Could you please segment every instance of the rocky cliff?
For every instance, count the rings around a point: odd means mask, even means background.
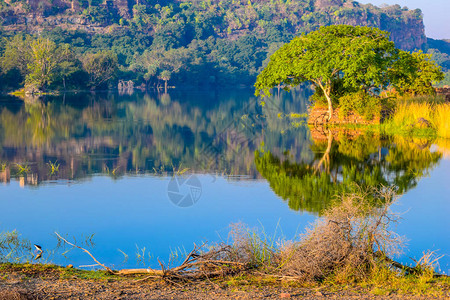
[[[291,31],[294,35],[316,29],[320,26],[334,24],[342,24],[372,26],[391,32],[391,37],[398,47],[409,50],[425,47],[427,41],[424,31],[422,14],[420,10],[409,10],[398,5],[377,7],[370,4],[364,5],[354,1],[346,0],[304,0],[282,1],[258,0],[222,0],[196,1],[174,0],[24,0],[0,0],[0,24],[5,30],[36,32],[50,29],[57,26],[67,29],[79,29],[94,32],[108,32],[110,26],[115,25],[125,26],[134,25],[140,29],[151,33],[159,26],[158,22],[162,17],[193,7],[195,11],[203,11],[205,16],[210,17],[217,24],[212,24],[214,32],[218,37],[224,37],[245,34],[249,31],[264,32],[267,24],[276,24],[279,30]],[[176,22],[194,22],[185,18]],[[203,22],[196,17],[195,22]]]

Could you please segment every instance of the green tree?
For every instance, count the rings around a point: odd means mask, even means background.
[[[32,91],[38,91],[43,90],[45,91],[58,75],[58,69],[61,63],[68,60],[70,53],[68,46],[62,46],[58,47],[55,43],[47,39],[39,38],[39,39],[32,41],[30,47],[30,53],[31,57],[28,66],[28,73],[26,77],[26,89]]]
[[[30,47],[32,39],[30,36],[24,36],[19,34],[9,39],[6,39],[5,48],[1,57],[0,62],[1,62],[2,72],[6,73],[14,69],[18,70],[24,78],[28,72],[28,65],[31,59],[31,52]]]
[[[168,83],[168,82],[170,79],[172,74],[171,73],[169,70],[163,70],[158,77],[159,77],[159,79],[163,80],[165,84],[165,93],[167,93]]]
[[[60,50],[62,54],[62,61],[59,63],[57,72],[59,78],[62,82],[64,90],[66,89],[67,81],[68,78],[74,78],[75,74],[81,71],[81,63],[75,56],[73,52],[69,50],[69,45],[66,44],[62,45]]]
[[[389,82],[388,69],[397,57],[397,51],[393,42],[389,41],[389,33],[375,28],[344,25],[331,25],[333,26],[322,27],[318,30],[295,38],[273,54],[268,65],[258,76],[255,86],[257,95],[263,94],[270,95],[270,89],[282,83],[286,89],[306,81],[313,83],[316,87],[322,91],[327,101],[329,118],[333,115],[333,81],[340,81],[346,89],[363,89],[368,90],[386,87]]]
[[[91,89],[95,89],[105,84],[106,84],[116,76],[118,69],[118,60],[117,55],[110,51],[102,51],[95,54],[87,54],[82,63],[85,71],[89,74],[89,85]]]
[[[392,83],[396,90],[401,94],[424,95],[430,95],[435,94],[435,90],[432,83],[443,81],[444,77],[444,73],[441,71],[441,67],[437,65],[435,61],[432,60],[432,54],[425,54],[421,51],[410,53],[401,50],[399,54],[400,58],[394,64],[393,68],[391,70]]]

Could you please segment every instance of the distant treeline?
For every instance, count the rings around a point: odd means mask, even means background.
[[[424,36],[422,16],[420,10],[408,10],[397,5],[380,8],[351,1],[333,0],[285,0],[161,1],[133,0],[109,1],[79,1],[71,0],[35,1],[0,1],[0,33],[3,38],[0,43],[0,89],[16,89],[27,83],[33,86],[44,83],[45,89],[103,89],[116,86],[119,79],[133,81],[136,85],[151,88],[164,84],[198,86],[251,85],[274,51],[297,35],[314,30],[323,25],[342,24],[374,26],[390,32],[398,47],[410,50],[418,48],[431,52],[447,72],[450,60],[448,54],[441,51],[446,47],[435,47],[429,50]],[[34,61],[39,61],[39,54],[53,60],[43,71]],[[47,78],[42,82],[35,82],[43,73]],[[47,50],[42,50],[41,46],[46,43]]]

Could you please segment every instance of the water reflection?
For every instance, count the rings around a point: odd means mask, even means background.
[[[262,107],[252,95],[252,91],[241,91],[226,92],[175,93],[158,95],[140,94],[126,95],[81,93],[41,99],[32,103],[10,98],[0,100],[0,179],[4,182],[9,182],[10,178],[19,178],[24,185],[57,180],[78,180],[94,174],[108,174],[116,178],[128,173],[169,172],[181,166],[195,172],[204,172],[237,175],[247,175],[251,178],[258,177],[253,161],[254,151],[263,140],[263,132],[270,135],[270,130],[275,130],[274,148],[278,148],[280,127],[292,127],[287,119],[279,118],[280,111],[306,111],[308,91],[279,95],[276,103],[286,103],[274,110],[270,105]],[[296,147],[296,137],[285,138],[285,146]],[[52,165],[59,165],[58,171],[52,170]],[[291,101],[294,96],[298,101]]]
[[[314,159],[296,162],[291,159],[290,153],[286,152],[282,155],[276,155],[271,151],[257,151],[255,157],[255,164],[259,172],[269,183],[274,192],[288,202],[290,209],[319,213],[330,205],[336,194],[357,189],[367,190],[371,187],[379,188],[383,186],[396,186],[398,194],[402,194],[415,187],[420,179],[427,174],[440,161],[442,153],[431,151],[431,141],[424,139],[409,139],[401,137],[382,137],[376,134],[353,131],[343,131],[320,129],[311,129],[313,142],[310,147],[314,154]]]

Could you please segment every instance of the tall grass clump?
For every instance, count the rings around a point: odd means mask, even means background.
[[[421,130],[421,133],[427,135],[433,135],[445,138],[450,138],[450,103],[444,103],[440,97],[423,96],[406,99],[400,99],[390,117],[384,125],[385,130],[389,133],[416,133]]]
[[[423,118],[427,120],[431,120],[433,116],[434,109],[432,104],[424,102],[422,103],[413,103],[403,102],[398,104],[392,117],[391,120],[395,126],[400,127],[408,126],[412,125],[416,123],[418,119]]]
[[[240,262],[254,269],[258,269],[262,271],[269,272],[273,271],[279,263],[279,255],[277,254],[282,239],[276,240],[276,235],[270,236],[264,231],[249,228],[245,225],[241,223],[230,224],[231,229],[230,234],[231,241],[232,241],[229,253],[229,257],[227,259]]]

